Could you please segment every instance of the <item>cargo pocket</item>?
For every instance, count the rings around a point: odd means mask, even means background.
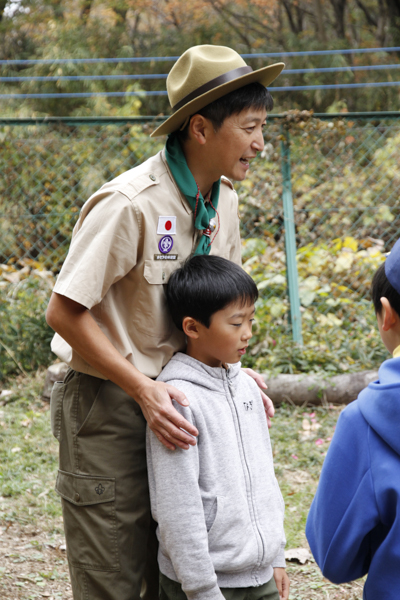
[[[64,525],[67,544],[68,560],[72,566],[89,570],[110,571],[119,571],[120,569],[117,541],[117,525],[115,511],[115,479],[96,476],[72,474],[59,470],[57,475],[56,490],[62,498]]]
[[[65,390],[65,386],[62,381],[54,382],[53,388],[51,393],[50,404],[50,410],[51,430],[54,437],[60,442],[61,427],[62,409],[63,398]]]

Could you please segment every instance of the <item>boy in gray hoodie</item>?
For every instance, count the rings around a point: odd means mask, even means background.
[[[193,257],[171,275],[167,288],[167,301],[175,324],[187,335],[187,354],[176,353],[157,379],[174,386],[184,392],[190,403],[186,408],[175,402],[176,409],[199,430],[198,443],[187,450],[177,448],[173,453],[161,443],[152,431],[148,429],[147,454],[152,512],[158,524],[159,553],[158,557],[161,574],[161,600],[288,600],[289,582],[285,569],[284,549],[285,537],[283,528],[284,504],[274,472],[272,454],[267,422],[258,386],[241,368],[240,359],[244,355],[250,339],[258,290],[252,279],[241,267],[221,257],[205,255]]]

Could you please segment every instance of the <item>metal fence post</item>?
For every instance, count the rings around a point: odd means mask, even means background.
[[[294,216],[291,183],[291,169],[290,156],[289,133],[282,123],[281,130],[282,134],[281,143],[282,165],[283,189],[283,208],[284,214],[285,244],[288,288],[293,341],[301,345],[303,344],[298,279],[298,275],[296,257],[296,246]]]

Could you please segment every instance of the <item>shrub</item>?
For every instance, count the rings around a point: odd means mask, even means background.
[[[55,357],[50,350],[50,343],[52,336],[52,332],[45,320],[45,311],[54,281],[51,273],[40,268],[39,264],[26,260],[19,270],[7,265],[0,265],[0,380],[13,373],[33,370],[42,365],[47,365],[53,361]]]

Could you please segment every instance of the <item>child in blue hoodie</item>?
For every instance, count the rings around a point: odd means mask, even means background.
[[[331,445],[324,463],[318,488],[309,513],[306,528],[306,534],[313,554],[324,575],[334,583],[344,583],[368,575],[364,588],[363,600],[398,600],[400,596],[400,240],[398,240],[385,262],[376,272],[372,282],[371,293],[376,313],[379,331],[384,344],[393,357],[382,364],[379,370],[379,379],[361,392],[357,400],[351,404],[341,413]]]

